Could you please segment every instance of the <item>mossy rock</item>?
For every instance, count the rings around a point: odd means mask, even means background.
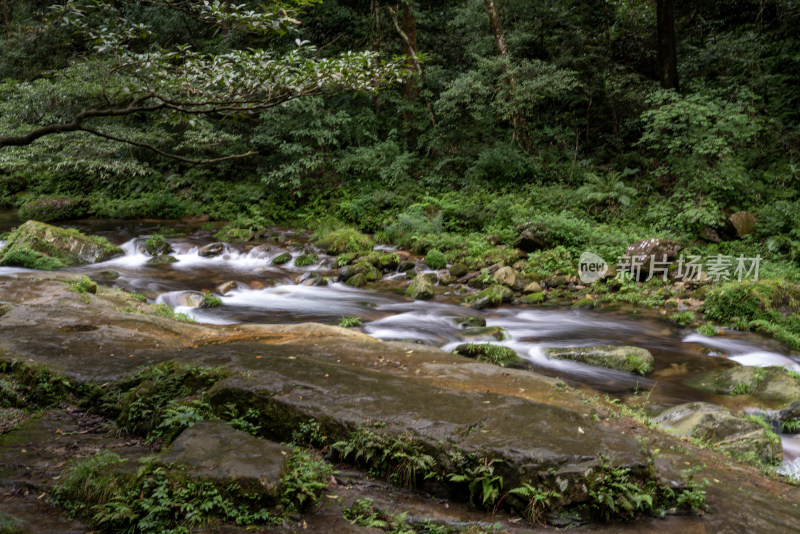
[[[160,255],[154,257],[147,261],[147,265],[154,266],[167,265],[175,263],[179,261],[175,257],[168,255]]]
[[[513,296],[513,292],[510,288],[503,286],[495,285],[487,288],[477,293],[466,298],[466,302],[471,303],[473,308],[477,309],[481,309],[498,306],[504,302],[508,302],[512,300]]]
[[[721,371],[713,371],[696,376],[686,381],[686,385],[698,390],[723,395],[748,395],[771,407],[785,407],[800,400],[800,379],[795,373],[791,373],[782,367],[773,367],[737,366]]]
[[[645,375],[653,370],[654,359],[650,352],[643,348],[628,346],[608,346],[565,347],[549,348],[544,350],[548,357],[556,359],[567,359],[590,365]]]
[[[22,219],[29,219],[47,222],[80,218],[86,215],[86,201],[80,197],[50,196],[43,197],[27,202],[20,208],[19,215]]]
[[[510,339],[510,335],[506,329],[500,326],[493,326],[489,327],[476,327],[468,328],[460,332],[459,333],[459,337],[466,340],[476,339],[479,340],[487,340],[491,338],[501,341]]]
[[[292,260],[292,256],[289,252],[285,252],[280,254],[272,259],[272,264],[278,265],[282,265],[287,263]]]
[[[515,365],[521,362],[514,350],[504,346],[485,343],[487,344],[463,344],[455,348],[453,352],[457,354],[504,367]]]
[[[395,253],[382,254],[378,259],[378,267],[385,271],[392,271],[397,270],[400,264],[400,260],[399,256]]]
[[[596,301],[589,297],[585,297],[575,302],[572,306],[575,309],[593,309],[596,305]]]
[[[5,247],[0,252],[0,266],[14,266],[45,270],[76,266],[105,261],[122,254],[122,250],[102,237],[88,236],[74,229],[65,229],[32,220],[20,226],[12,232]]]
[[[145,252],[152,256],[156,256],[172,252],[172,248],[163,235],[159,234],[154,234],[146,240],[144,248]]]
[[[546,299],[544,292],[540,291],[523,296],[521,300],[522,303],[536,305],[534,304],[539,304],[543,303]]]
[[[427,299],[433,298],[435,295],[433,284],[429,278],[425,276],[416,276],[406,290],[405,294],[414,300]]]
[[[479,327],[486,327],[486,318],[479,316],[469,316],[467,317],[463,317],[456,320],[456,323],[464,328]]]
[[[380,280],[382,276],[381,271],[376,268],[373,264],[363,259],[352,265],[343,267],[339,271],[339,279],[347,284],[352,279],[358,277],[358,281],[348,284],[355,287],[362,287],[368,282],[374,282]]]
[[[464,263],[458,262],[450,266],[449,270],[450,274],[457,278],[460,278],[464,276],[469,273],[469,269]]]
[[[713,445],[718,449],[729,452],[735,457],[745,460],[751,460],[768,465],[779,463],[782,458],[782,448],[780,439],[774,434],[766,423],[755,418],[733,413],[725,408],[709,403],[696,402],[675,406],[659,414],[654,421],[677,435],[698,439]]]
[[[368,236],[353,228],[341,228],[327,233],[315,238],[315,244],[326,251],[326,253],[333,255],[338,255],[347,252],[364,252],[371,251],[374,246],[373,240]]]
[[[303,254],[297,257],[295,261],[295,266],[299,267],[303,267],[311,265],[318,261],[318,254]]]

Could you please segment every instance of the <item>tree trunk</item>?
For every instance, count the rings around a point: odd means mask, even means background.
[[[484,0],[489,20],[491,30],[494,36],[497,49],[499,54],[503,61],[503,69],[508,77],[509,88],[512,96],[517,93],[517,81],[513,73],[509,73],[508,67],[509,55],[504,33],[496,6],[494,0]],[[525,126],[524,119],[518,112],[514,111],[511,117],[514,139],[520,149],[527,150],[527,143],[525,140]]]
[[[674,19],[675,19],[675,0],[657,0],[657,28],[658,50],[659,73],[661,84],[666,89],[672,89],[679,90]]]
[[[417,21],[412,5],[407,5],[405,8],[402,21],[402,29],[408,40],[403,40],[403,54],[407,57],[406,64],[409,68],[415,68],[414,61],[411,56],[416,56],[417,50]],[[409,77],[406,82],[404,89],[404,95],[411,101],[415,100],[418,92],[415,85],[415,78]]]
[[[11,12],[9,4],[7,0],[3,0],[2,3],[2,12],[4,25],[7,35],[10,31],[11,23]]]

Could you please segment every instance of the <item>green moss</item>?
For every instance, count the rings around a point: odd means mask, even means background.
[[[163,235],[159,233],[151,236],[146,240],[145,247],[146,252],[153,256],[166,253],[170,251],[170,246]]]
[[[684,311],[673,314],[669,317],[670,321],[677,325],[681,327],[685,327],[691,324],[695,321],[695,316],[693,312],[689,311]]]
[[[703,336],[712,337],[716,335],[716,328],[710,323],[704,323],[697,328],[697,332]]]
[[[233,226],[225,226],[216,233],[213,237],[218,241],[237,243],[243,243],[252,240],[255,236],[255,232],[249,228],[241,228]]]
[[[202,294],[200,306],[202,308],[211,308],[218,307],[222,305],[221,299],[217,296],[205,290]]]
[[[504,286],[496,285],[487,288],[473,295],[466,297],[465,302],[472,303],[479,307],[498,306],[503,302],[511,300],[513,293],[510,289]]]
[[[292,256],[290,253],[286,252],[281,254],[280,254],[272,259],[272,263],[276,265],[282,265],[287,263],[291,261],[292,260]]]
[[[13,230],[5,247],[0,252],[0,266],[16,266],[44,270],[83,265],[88,263],[104,261],[122,253],[120,248],[110,244],[106,238],[85,235],[74,229],[65,229],[34,221],[29,221]]]
[[[68,266],[58,259],[36,251],[25,245],[10,247],[6,246],[0,260],[0,265],[15,266],[39,270],[51,270],[63,268]]]
[[[313,238],[315,244],[321,248],[325,249],[328,254],[337,255],[347,252],[357,253],[371,251],[374,246],[373,240],[356,229],[349,227],[345,227],[329,231],[315,234]]]
[[[504,367],[517,363],[520,361],[514,350],[504,346],[486,343],[487,344],[473,344],[461,345],[454,350],[454,353],[458,354]]]
[[[426,265],[432,269],[437,270],[445,268],[447,264],[447,260],[444,254],[440,251],[436,249],[431,249],[427,254],[424,261]]]
[[[522,297],[521,301],[526,304],[539,304],[545,301],[546,298],[544,292],[537,292],[526,295]]]
[[[84,295],[88,294],[86,293],[96,294],[98,289],[97,283],[92,280],[87,276],[83,275],[81,279],[75,282],[69,282],[70,290],[78,293]]]
[[[302,267],[314,264],[318,259],[318,255],[314,254],[303,254],[297,257],[294,264],[298,267]]]
[[[339,323],[339,326],[346,328],[360,327],[363,324],[360,318],[356,317],[342,317]]]

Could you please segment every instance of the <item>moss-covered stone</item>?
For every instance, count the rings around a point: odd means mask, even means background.
[[[431,249],[427,254],[424,261],[426,265],[432,269],[437,270],[445,268],[447,265],[447,261],[443,253],[436,249]]]
[[[545,294],[541,291],[529,294],[522,297],[521,302],[528,304],[540,304],[546,300]]]
[[[504,286],[494,285],[466,298],[466,302],[471,303],[472,307],[479,309],[498,306],[504,302],[509,302],[513,297],[513,291],[509,288]]]
[[[519,363],[519,358],[514,350],[504,346],[485,343],[487,344],[469,344],[459,345],[454,351],[454,353],[486,362],[491,363],[505,367]]]
[[[219,241],[244,243],[252,240],[255,236],[255,231],[249,228],[241,228],[230,226],[226,226],[219,230],[213,237]]]
[[[690,437],[714,444],[715,448],[727,451],[736,457],[745,460],[752,460],[765,464],[779,463],[782,458],[782,449],[780,440],[765,423],[754,418],[733,413],[725,408],[708,403],[699,402],[679,405],[665,411],[655,418],[656,422],[678,435]]]
[[[295,261],[295,266],[299,267],[303,267],[314,264],[318,259],[317,254],[303,254],[297,257]]]
[[[476,327],[486,327],[486,318],[479,316],[469,316],[457,319],[456,323],[461,326],[465,328]]]
[[[153,257],[147,261],[147,265],[155,266],[162,265],[168,265],[179,261],[175,257],[168,255],[160,255]]]
[[[78,266],[107,260],[124,253],[120,248],[108,242],[105,238],[85,235],[74,229],[65,229],[35,221],[28,221],[12,232],[5,247],[0,252],[0,266],[16,266],[44,270]]]
[[[285,252],[280,254],[272,259],[272,263],[276,265],[280,265],[285,264],[291,261],[292,257],[292,256],[289,252]]]
[[[411,298],[416,300],[421,299],[429,299],[435,296],[433,285],[429,278],[425,276],[416,276],[406,290],[406,295]]]
[[[692,378],[686,381],[686,385],[705,392],[728,395],[749,395],[753,398],[771,407],[785,407],[800,400],[800,380],[795,373],[791,373],[782,367],[773,367],[737,366],[721,371],[712,371]]]
[[[586,347],[567,347],[547,348],[545,352],[548,357],[558,359],[567,359],[590,365],[630,372],[644,375],[652,371],[654,360],[650,352],[643,348],[628,346],[588,346]]]

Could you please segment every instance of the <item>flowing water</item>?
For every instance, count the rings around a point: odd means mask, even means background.
[[[410,301],[399,291],[375,291],[352,288],[336,282],[325,286],[308,285],[315,273],[332,274],[336,259],[320,253],[318,263],[300,268],[292,262],[279,266],[271,264],[271,259],[287,251],[295,257],[310,249],[306,237],[285,229],[276,229],[258,245],[225,245],[225,253],[213,258],[200,257],[199,248],[214,241],[211,232],[199,230],[197,224],[168,223],[171,229],[186,235],[167,238],[177,262],[165,265],[148,265],[149,257],[141,251],[147,237],[161,228],[159,222],[86,221],[72,224],[84,232],[101,235],[121,246],[126,255],[103,263],[71,270],[89,275],[107,285],[145,294],[150,302],[166,304],[202,323],[227,324],[252,322],[271,323],[319,322],[336,325],[343,316],[360,317],[364,332],[379,339],[418,342],[451,350],[468,339],[456,320],[468,316],[484,317],[488,326],[504,327],[508,336],[503,341],[488,337],[480,340],[510,347],[542,373],[564,379],[568,383],[610,393],[650,392],[649,404],[654,410],[690,401],[731,402],[731,397],[725,399],[689,388],[682,383],[698,373],[731,367],[730,359],[744,365],[780,365],[800,371],[800,357],[773,340],[750,334],[728,332],[725,336],[709,337],[673,326],[658,317],[637,317],[621,312],[593,311],[509,305],[490,310],[478,311],[461,306],[453,296],[445,295],[430,301]],[[545,347],[593,345],[601,344],[642,346],[652,352],[656,360],[655,371],[646,378],[616,371],[545,357]],[[202,309],[195,306],[201,292],[233,280],[237,287],[221,296],[222,306]],[[785,470],[800,474],[800,437],[784,436]],[[12,214],[0,213],[0,233],[17,223]],[[14,274],[24,269],[0,268],[0,275]]]

